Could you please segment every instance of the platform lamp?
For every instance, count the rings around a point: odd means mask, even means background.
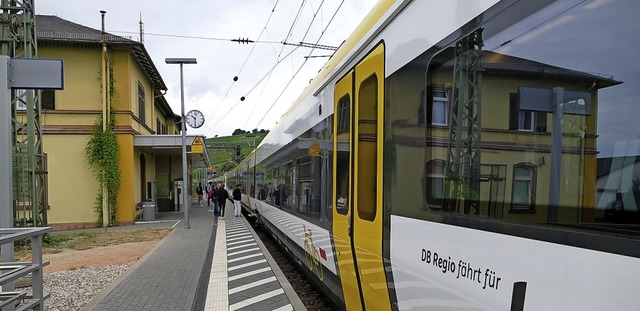
[[[184,229],[190,229],[189,214],[189,210],[190,202],[188,202],[188,197],[186,189],[188,189],[187,182],[191,183],[187,179],[187,162],[186,139],[186,129],[185,116],[184,95],[183,68],[183,64],[197,64],[196,58],[165,58],[165,64],[180,64],[180,81],[181,111],[181,115],[182,151],[182,172],[183,186],[182,193],[184,208]]]

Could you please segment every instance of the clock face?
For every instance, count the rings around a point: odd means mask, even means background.
[[[201,127],[204,123],[204,115],[198,110],[190,110],[186,115],[186,121],[189,126],[193,128],[197,128]]]

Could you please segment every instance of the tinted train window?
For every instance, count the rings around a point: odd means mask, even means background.
[[[425,218],[442,213],[466,215],[527,224],[578,224],[582,227],[598,229],[613,223],[640,224],[640,125],[636,120],[640,110],[637,100],[640,96],[640,66],[636,53],[640,47],[640,25],[637,21],[638,4],[634,1],[588,1],[568,0],[555,3],[511,25],[506,12],[491,19],[485,24],[464,28],[468,35],[443,44],[445,48],[425,54],[389,77],[387,95],[392,114],[386,125],[396,134],[385,139],[394,144],[391,167],[397,176],[409,177],[411,185],[400,178],[387,180],[392,198],[395,190],[418,191],[424,195],[421,204],[409,199],[393,201],[415,204],[410,207],[394,205],[394,213]],[[447,86],[449,103],[447,127],[433,125],[442,125],[442,105],[426,107],[421,101],[447,98],[433,86]],[[421,167],[425,167],[419,191],[409,173],[421,156],[415,154],[415,146],[424,143]],[[426,59],[429,63],[421,88],[413,84],[422,78],[416,71]],[[417,139],[413,124],[423,125],[423,140]],[[413,122],[413,114],[432,122]]]
[[[373,221],[375,218],[377,206],[376,202],[377,192],[376,184],[377,158],[376,144],[377,138],[377,127],[378,83],[377,76],[373,75],[362,82],[360,85],[358,101],[358,131],[357,135],[358,153],[358,169],[357,174],[359,190],[357,193],[358,204],[357,202],[358,215],[363,219]]]
[[[444,193],[452,212],[499,218],[508,221],[526,223],[603,223],[620,221],[637,222],[639,209],[634,197],[639,191],[633,182],[640,170],[635,159],[640,152],[637,122],[633,121],[640,107],[635,103],[640,91],[640,69],[633,53],[640,47],[640,41],[633,39],[640,29],[631,11],[637,11],[637,3],[630,1],[590,2],[565,1],[553,5],[508,28],[497,31],[491,24],[479,29],[471,37],[460,39],[466,44],[457,44],[442,51],[431,65],[428,75],[432,83],[451,84],[454,90],[471,89],[471,95],[463,96],[453,105],[461,108],[451,113],[468,128],[474,117],[460,112],[471,107],[476,107],[482,136],[471,131],[457,131],[451,127],[444,134],[448,137],[446,161],[452,169]],[[487,169],[494,165],[507,165],[506,180]],[[495,215],[490,214],[490,206],[503,200],[510,207]],[[612,206],[619,192],[625,207],[616,212]],[[468,166],[455,171],[456,159],[476,159],[468,162]],[[504,186],[506,191],[500,196],[491,192],[492,186]],[[458,66],[470,59],[478,59],[477,66]],[[476,75],[466,82],[456,77]],[[475,145],[468,143],[477,139],[483,143]],[[474,41],[475,47],[467,50],[470,41]],[[560,173],[554,178],[554,167]],[[457,148],[461,141],[465,148]]]

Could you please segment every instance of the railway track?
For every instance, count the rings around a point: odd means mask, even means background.
[[[317,288],[307,278],[299,269],[297,265],[292,260],[280,247],[264,229],[254,227],[254,230],[260,239],[276,262],[307,309],[311,311],[331,311],[335,310]]]

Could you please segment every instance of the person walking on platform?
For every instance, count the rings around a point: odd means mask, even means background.
[[[197,186],[196,191],[198,198],[198,204],[201,208],[202,207],[203,195],[203,189],[201,181]]]
[[[238,183],[234,189],[232,193],[234,206],[234,213],[235,217],[237,217],[241,215],[241,197],[242,195],[241,190],[242,184]]]
[[[206,189],[207,195],[207,206],[210,206],[211,200],[213,200],[214,198],[215,187],[214,187],[212,182],[210,181],[209,181]],[[214,206],[215,204],[215,200],[214,201]]]
[[[220,211],[220,218],[224,218],[225,205],[227,200],[229,199],[229,195],[227,191],[224,187],[224,184],[219,184],[216,192],[216,196]]]

